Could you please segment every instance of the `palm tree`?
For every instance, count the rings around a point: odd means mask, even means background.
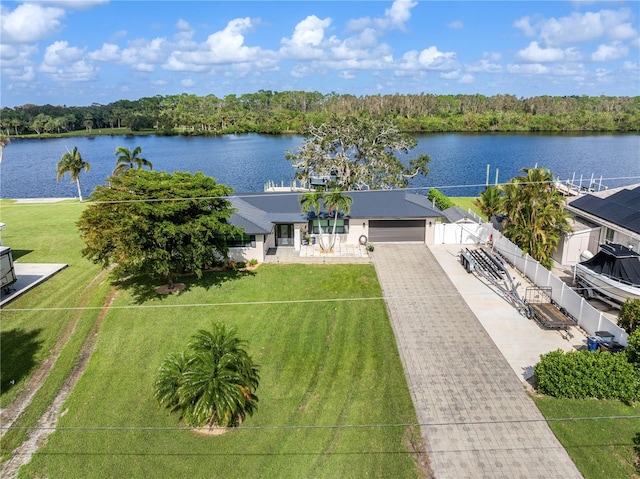
[[[522,169],[525,175],[514,178],[502,188],[505,193],[503,200],[502,210],[507,214],[507,222],[504,233],[507,237],[549,270],[553,263],[552,257],[557,248],[560,241],[571,229],[568,221],[569,215],[564,208],[564,199],[554,186],[552,173],[547,169],[538,167],[530,169]]]
[[[320,219],[323,204],[324,195],[325,193],[321,190],[316,190],[308,192],[302,194],[299,199],[301,206],[302,213],[307,214],[308,218],[312,219],[313,217],[317,218],[319,231],[319,244],[321,249],[324,250],[330,249],[325,247],[323,240],[323,236],[322,223]]]
[[[341,211],[344,216],[348,216],[353,199],[349,195],[344,195],[342,189],[336,189],[324,194],[323,199],[324,203],[328,206],[330,214],[333,212],[334,216],[331,242],[329,248],[330,250],[334,247],[336,239],[336,228],[338,217]]]
[[[253,414],[257,406],[258,398],[255,394],[259,381],[258,369],[244,348],[246,341],[237,338],[235,328],[228,329],[221,323],[213,323],[211,331],[199,330],[188,344],[188,352],[169,355],[161,365],[155,385],[155,395],[161,405],[173,411],[180,411],[185,421],[192,427],[236,427],[249,415]]]
[[[116,150],[117,161],[116,166],[112,173],[113,176],[119,176],[127,170],[134,167],[134,165],[139,169],[145,166],[152,170],[153,167],[151,162],[144,158],[137,156],[142,152],[141,147],[136,147],[132,152],[128,149],[124,147],[118,147]]]
[[[499,212],[501,204],[502,191],[497,186],[487,186],[484,191],[481,192],[479,198],[474,199],[473,203],[477,206],[484,215],[490,220],[492,216]]]
[[[82,159],[80,152],[79,152],[75,146],[72,152],[67,151],[61,158],[61,159],[57,164],[57,178],[58,182],[66,173],[69,173],[71,177],[71,182],[75,181],[77,185],[79,200],[83,202],[79,178],[80,173],[84,169],[87,173],[90,169],[90,164]]]

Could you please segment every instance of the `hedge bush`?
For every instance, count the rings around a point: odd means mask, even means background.
[[[628,344],[625,350],[627,357],[628,362],[630,362],[635,368],[640,369],[640,329],[636,329],[628,338]]]
[[[582,399],[586,398],[609,399],[617,399],[627,402],[635,401],[640,399],[640,373],[627,359],[627,354],[612,354],[608,352],[575,351],[565,352],[558,350],[540,356],[541,360],[534,368],[534,376],[536,380],[538,391],[543,394],[559,398]]]
[[[427,195],[427,198],[435,203],[435,204],[440,210],[444,210],[449,208],[455,206],[454,202],[436,188],[430,188]]]
[[[626,330],[627,333],[631,335],[634,331],[640,327],[640,299],[627,299],[623,304],[620,311],[618,323],[619,326]]]

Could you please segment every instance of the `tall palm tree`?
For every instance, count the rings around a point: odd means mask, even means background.
[[[503,233],[522,249],[550,270],[553,263],[552,258],[562,238],[571,231],[568,220],[570,216],[564,208],[564,199],[554,186],[553,177],[549,169],[537,168],[523,169],[524,175],[512,179],[503,189],[504,194],[502,209],[507,215],[507,223]]]
[[[333,212],[334,216],[332,234],[329,249],[334,247],[337,235],[336,234],[337,221],[341,211],[343,216],[347,216],[350,212],[350,207],[353,202],[353,198],[347,195],[344,195],[342,189],[335,189],[324,194],[323,200],[329,209],[330,213]]]
[[[57,164],[57,182],[67,173],[69,173],[71,177],[71,182],[76,182],[80,202],[83,202],[79,178],[80,173],[84,169],[87,173],[90,169],[90,164],[82,159],[81,155],[76,146],[74,147],[72,152],[67,151],[67,153],[63,154],[60,161]]]
[[[234,427],[239,425],[248,415],[252,415],[257,406],[258,398],[255,394],[259,381],[258,369],[244,347],[247,342],[237,338],[235,328],[228,329],[221,323],[213,323],[211,331],[199,330],[188,343],[188,352],[168,355],[160,368],[155,386],[155,395],[161,405],[173,411],[180,411],[185,421],[192,427]]]
[[[116,166],[112,173],[113,176],[119,176],[127,170],[134,167],[140,169],[143,167],[148,167],[151,171],[154,165],[148,160],[138,156],[142,152],[141,147],[137,147],[132,151],[124,147],[116,147],[116,153],[117,159]]]

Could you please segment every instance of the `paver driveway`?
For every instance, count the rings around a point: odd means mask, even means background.
[[[582,476],[549,428],[534,403],[527,395],[522,384],[500,352],[455,288],[433,255],[425,245],[399,244],[376,245],[373,259],[389,312],[406,375],[427,450],[436,478],[527,478],[578,478]]]

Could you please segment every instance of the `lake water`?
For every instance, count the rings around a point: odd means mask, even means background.
[[[56,164],[67,150],[77,147],[85,161],[90,162],[91,170],[80,175],[83,196],[88,197],[96,185],[104,184],[116,164],[115,149],[121,145],[132,150],[139,145],[142,149],[142,156],[153,163],[154,170],[202,172],[233,188],[238,193],[263,191],[265,183],[272,181],[289,185],[295,170],[285,158],[285,151],[299,147],[304,138],[298,135],[269,135],[246,134],[212,137],[102,136],[39,140],[15,140],[5,148],[0,171],[0,198],[75,197],[77,192],[68,175],[56,182]],[[583,175],[583,185],[588,185],[592,176],[610,188],[640,182],[640,135],[558,135],[484,134],[433,134],[417,136],[418,145],[408,157],[429,153],[431,159],[429,175],[411,180],[410,188],[437,187],[448,196],[476,196],[484,187],[488,163],[490,167],[490,183],[495,183],[497,170],[500,183],[520,174],[520,170],[538,165],[548,168],[563,181],[575,177],[576,183]]]

